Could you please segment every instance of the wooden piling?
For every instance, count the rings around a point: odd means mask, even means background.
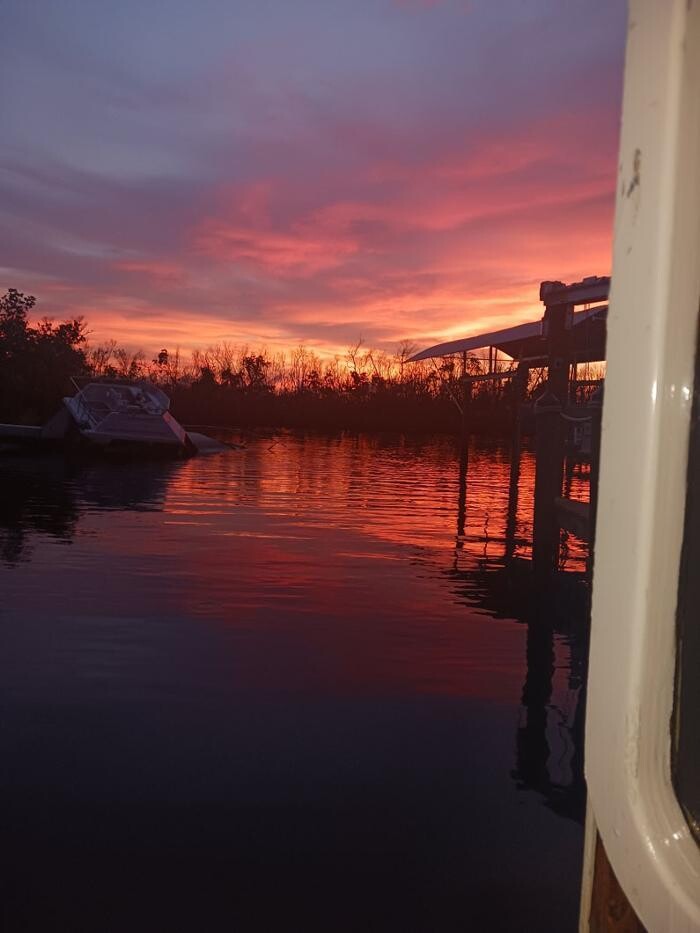
[[[472,393],[472,386],[471,379],[467,372],[467,354],[465,351],[462,356],[461,387],[462,388],[461,407],[460,444],[460,455],[463,450],[468,450],[469,424],[469,412]]]
[[[546,304],[543,320],[543,330],[547,340],[548,366],[548,389],[558,397],[562,405],[566,405],[569,394],[569,374],[573,353],[573,342],[572,331],[574,308],[573,304],[567,303]]]
[[[545,300],[549,297],[552,303],[546,303],[543,321],[543,333],[547,340],[548,370],[547,389],[535,404],[536,440],[536,469],[533,532],[533,569],[539,582],[544,583],[547,577],[558,568],[559,546],[559,529],[555,501],[561,496],[566,437],[565,422],[561,416],[569,393],[569,371],[572,359],[572,331],[574,304],[556,300],[556,288],[552,290],[552,283],[542,283],[540,294]]]

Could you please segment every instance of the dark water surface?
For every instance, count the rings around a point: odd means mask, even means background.
[[[522,605],[510,571],[525,556],[532,497],[532,459],[525,453],[515,536],[506,542],[508,450],[478,446],[471,449],[466,497],[460,495],[458,458],[451,440],[277,435],[253,439],[245,450],[173,464],[71,466],[60,460],[0,460],[0,791],[2,795],[2,908],[7,931],[304,931],[575,931],[582,839],[577,703],[583,654],[574,609],[553,612]],[[581,571],[584,553],[572,538],[568,566]],[[572,495],[584,495],[585,479],[574,476]]]

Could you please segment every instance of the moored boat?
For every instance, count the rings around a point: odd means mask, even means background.
[[[170,399],[160,388],[146,381],[131,382],[118,380],[106,381],[97,380],[80,387],[73,396],[64,397],[59,410],[44,426],[0,425],[0,441],[6,445],[29,446],[61,446],[112,453],[156,454],[172,457],[189,457],[201,451],[210,452],[227,449],[225,445],[203,435],[189,434],[169,411]]]

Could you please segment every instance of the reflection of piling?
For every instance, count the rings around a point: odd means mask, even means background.
[[[521,452],[522,406],[526,395],[529,372],[528,363],[520,362],[515,376],[512,383],[513,405],[513,426],[511,448],[508,506],[505,540],[506,544],[505,558],[509,559],[513,557],[515,549],[515,538],[517,519],[518,497]]]
[[[585,685],[579,687],[573,721],[570,730],[570,737],[573,749],[570,764],[572,776],[572,782],[569,797],[568,806],[569,814],[580,823],[584,823],[586,806],[586,786],[584,776],[584,760],[586,697]],[[587,659],[587,639],[585,650]]]
[[[466,499],[468,464],[469,418],[469,411],[471,399],[471,384],[466,374],[466,359],[463,363],[462,384],[461,415],[461,423],[459,449],[459,480],[458,503],[457,546],[462,548],[465,531],[466,517]]]
[[[548,389],[535,403],[536,457],[533,534],[533,569],[538,580],[543,581],[557,569],[559,552],[559,526],[556,508],[556,500],[561,495],[565,441],[564,422],[561,416],[562,406],[558,397]]]
[[[522,695],[522,704],[526,712],[526,723],[519,730],[517,742],[517,773],[524,785],[541,788],[549,785],[548,764],[550,749],[547,737],[547,724],[548,710],[551,698],[554,669],[554,652],[553,629],[543,618],[528,623],[526,652],[527,658],[527,673]]]
[[[460,447],[459,470],[458,506],[457,527],[457,547],[462,549],[464,540],[466,520],[466,501],[467,479],[468,455],[468,448],[466,444]]]

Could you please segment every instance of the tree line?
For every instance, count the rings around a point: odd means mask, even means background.
[[[464,367],[471,376],[487,371],[488,361],[472,354],[413,363],[407,362],[416,348],[404,341],[393,353],[365,347],[361,341],[333,359],[324,359],[304,345],[285,353],[224,343],[185,356],[178,350],[161,349],[154,357],[125,349],[113,341],[90,346],[86,321],[78,317],[58,324],[45,318],[33,324],[29,319],[37,300],[12,288],[0,300],[0,420],[39,423],[55,411],[63,395],[75,393],[75,383],[88,378],[146,379],[162,387],[170,395],[173,414],[183,423],[245,428],[264,427],[293,427],[313,429],[428,431],[458,431],[460,422],[461,378]],[[492,433],[507,430],[511,422],[513,402],[509,379],[474,383],[469,419],[474,429]],[[528,391],[535,393],[545,374],[533,369]],[[498,365],[507,369],[510,363],[504,360]]]

